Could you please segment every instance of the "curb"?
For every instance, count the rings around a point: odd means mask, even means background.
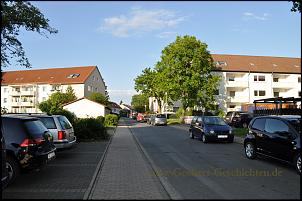
[[[137,138],[133,133],[131,128],[128,125],[128,128],[130,131],[134,139],[134,140],[145,157],[151,166],[152,169],[155,174],[158,178],[162,186],[166,192],[170,199],[175,200],[181,200],[183,199],[170,183],[168,182],[166,177],[158,175],[156,170],[160,169],[155,165],[155,163],[154,162],[141,144]]]
[[[95,184],[98,176],[101,171],[103,165],[106,157],[109,146],[110,145],[114,135],[115,135],[116,129],[115,127],[113,135],[111,136],[107,145],[102,156],[102,157],[98,163],[95,171],[91,181],[84,195],[83,200],[91,200],[92,198],[92,194],[95,187]]]

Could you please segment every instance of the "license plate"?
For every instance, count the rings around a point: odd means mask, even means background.
[[[227,138],[229,136],[225,135],[218,135],[218,138]]]
[[[54,157],[55,157],[55,152],[52,152],[48,154],[48,159],[50,159]]]

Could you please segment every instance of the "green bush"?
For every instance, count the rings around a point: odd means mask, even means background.
[[[99,119],[95,118],[84,118],[82,119],[77,119],[74,125],[73,125],[75,133],[76,136],[79,141],[84,140],[91,140],[108,139],[109,137],[108,132],[107,134],[106,129],[103,124],[102,125],[99,117]]]
[[[118,122],[118,116],[114,114],[107,114],[106,116],[105,114],[105,119],[104,124],[106,127],[111,126],[117,126]]]
[[[104,125],[105,119],[106,118],[102,116],[98,116],[96,119],[103,125]]]

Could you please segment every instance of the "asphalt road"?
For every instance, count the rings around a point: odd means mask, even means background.
[[[2,199],[83,199],[85,193],[90,183],[97,166],[97,165],[101,158],[108,141],[104,141],[102,142],[82,142],[71,148],[66,150],[57,152],[56,159],[37,172],[33,171],[24,173],[19,176],[14,183],[7,187],[2,193]]]
[[[156,171],[159,176],[164,178],[178,195],[182,199],[300,199],[300,177],[290,165],[271,159],[261,157],[256,160],[250,160],[245,157],[244,152],[243,145],[238,143],[212,143],[204,144],[200,141],[196,139],[190,139],[187,129],[176,126],[151,126],[144,123],[137,123],[130,119],[126,120],[131,124],[130,129],[149,156],[157,168]]]

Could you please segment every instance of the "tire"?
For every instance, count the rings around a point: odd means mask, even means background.
[[[294,163],[296,171],[300,174],[301,174],[301,156],[299,153],[294,159]]]
[[[208,141],[208,140],[205,134],[203,134],[201,138],[202,138],[202,142],[205,143],[209,142]]]
[[[16,178],[20,173],[20,169],[19,165],[16,160],[12,157],[11,156],[7,156],[6,161],[6,165],[8,169],[9,178],[8,181],[8,185],[14,182]]]
[[[256,157],[256,150],[254,144],[251,142],[247,142],[245,145],[245,154],[248,159],[255,159]]]
[[[193,135],[192,131],[188,132],[190,133],[190,138],[193,139],[194,139],[194,133]]]

